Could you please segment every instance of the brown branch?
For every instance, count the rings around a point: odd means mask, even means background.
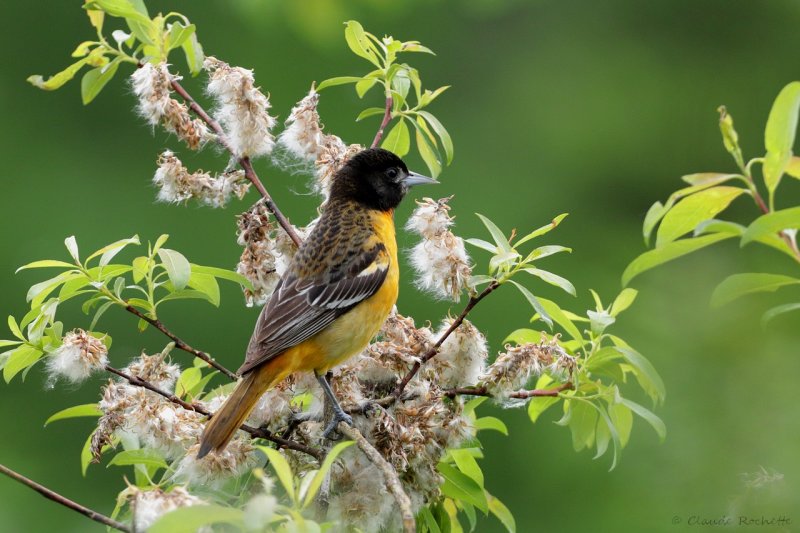
[[[295,243],[299,247],[302,242],[291,224],[277,206],[254,170],[250,158],[245,156],[236,160],[245,172],[245,176],[255,187],[263,198],[266,206],[281,226]],[[220,124],[203,109],[185,89],[174,76],[170,76],[170,84],[173,90],[178,93],[192,111],[212,129],[217,136],[217,142],[236,158],[236,154],[228,141],[225,133]]]
[[[398,504],[403,526],[404,533],[412,533],[416,532],[416,527],[412,505],[410,499],[403,489],[402,484],[397,473],[392,466],[364,437],[359,430],[341,421],[337,428],[339,432],[356,442],[357,445],[366,456],[378,469],[382,474],[386,485]]]
[[[379,128],[375,136],[371,145],[371,149],[377,147],[381,140],[384,134],[385,129],[391,121],[392,115],[393,99],[391,95],[386,97],[385,106],[385,110],[383,118]]]
[[[506,397],[516,399],[527,399],[537,397],[556,397],[565,390],[573,390],[574,386],[570,381],[557,387],[545,389],[522,390],[511,393]],[[458,395],[464,395],[490,397],[494,397],[494,395],[488,391],[486,387],[465,387],[461,388],[454,388],[443,391],[446,397],[453,398]]]
[[[444,332],[430,349],[417,361],[409,372],[404,377],[397,386],[391,395],[396,399],[400,398],[405,388],[411,380],[419,371],[422,365],[436,355],[444,342],[461,324],[473,308],[483,299],[497,289],[501,285],[497,281],[493,281],[479,294],[471,297],[467,304],[460,314],[452,323],[448,329]]]
[[[204,361],[210,366],[218,370],[233,380],[237,380],[238,376],[216,361],[207,353],[193,348],[169,330],[160,320],[151,318],[131,305],[126,305],[125,310],[137,316],[141,319],[147,322],[157,329],[169,338],[175,343],[175,347],[191,354]]]
[[[186,402],[175,395],[162,390],[137,376],[128,374],[109,365],[105,365],[106,370],[126,380],[132,385],[144,388],[163,397],[172,402],[188,410],[194,411],[205,416],[212,417],[214,414],[198,404]],[[302,444],[298,442],[280,437],[274,435],[266,429],[257,428],[244,424],[240,428],[255,438],[261,438],[276,443],[279,447],[291,449],[310,455],[320,462],[324,459],[323,453],[319,450]]]
[[[0,464],[0,472],[13,479],[31,488],[42,495],[46,498],[86,516],[90,519],[121,531],[128,532],[133,531],[130,527],[124,524],[75,502],[64,496]]]

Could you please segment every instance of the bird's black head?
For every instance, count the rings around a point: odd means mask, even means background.
[[[396,208],[411,186],[424,183],[439,183],[434,180],[409,171],[405,163],[395,153],[379,148],[370,148],[362,151],[352,157],[334,176],[331,191],[331,197],[353,199],[370,208],[386,211]]]

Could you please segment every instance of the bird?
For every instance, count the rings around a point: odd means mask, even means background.
[[[246,351],[245,361],[237,372],[242,377],[229,397],[207,423],[201,436],[198,460],[211,452],[223,450],[264,393],[293,372],[312,371],[333,408],[333,417],[322,435],[328,437],[341,420],[352,425],[352,419],[340,406],[325,375],[328,371],[364,349],[378,332],[394,306],[398,297],[399,271],[394,221],[394,211],[411,187],[420,184],[436,184],[436,180],[411,171],[397,154],[381,148],[369,148],[356,153],[333,176],[328,198],[323,205],[318,221],[305,241],[301,244],[269,300],[260,313]]]

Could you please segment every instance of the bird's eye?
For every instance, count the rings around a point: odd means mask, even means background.
[[[398,173],[397,169],[395,168],[391,168],[387,170],[386,175],[391,179],[393,179],[397,177]]]

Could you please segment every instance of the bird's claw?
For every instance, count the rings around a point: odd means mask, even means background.
[[[348,425],[353,426],[353,420],[351,416],[341,411],[339,412],[335,412],[333,417],[322,434],[323,438],[331,440],[338,440],[340,437],[336,431],[339,422],[344,422]],[[335,432],[337,438],[333,438]]]

